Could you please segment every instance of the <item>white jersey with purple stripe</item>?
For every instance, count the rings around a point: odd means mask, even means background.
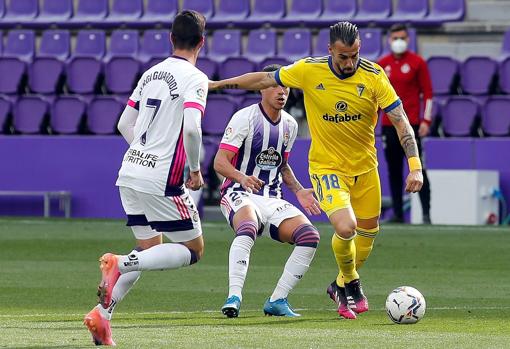
[[[253,104],[235,113],[229,123],[221,140],[220,149],[230,150],[236,154],[232,161],[234,167],[249,176],[253,175],[264,181],[265,185],[257,194],[267,197],[274,197],[281,198],[281,189],[282,179],[280,171],[284,159],[287,159],[296,138],[298,127],[297,123],[291,115],[282,110],[280,120],[275,123],[265,113],[261,104]],[[244,191],[240,184],[225,178],[221,189],[223,195],[228,191]]]
[[[180,195],[184,192],[183,175],[186,158],[183,142],[183,112],[185,108],[197,108],[204,114],[208,88],[208,77],[185,59],[173,56],[147,70],[142,76],[127,104],[139,111],[134,130],[134,139],[124,156],[116,185],[128,187],[141,192],[157,195],[172,196]]]

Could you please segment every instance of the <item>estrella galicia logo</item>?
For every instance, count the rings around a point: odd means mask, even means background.
[[[280,166],[282,162],[282,158],[281,154],[272,147],[268,148],[270,149],[265,150],[258,154],[255,160],[257,166],[263,170],[271,170],[276,168]]]
[[[346,102],[342,101],[338,101],[335,106],[335,108],[338,112],[342,112],[346,111],[348,106]]]

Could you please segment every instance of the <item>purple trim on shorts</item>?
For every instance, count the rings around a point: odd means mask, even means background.
[[[320,238],[319,232],[317,230],[313,225],[309,224],[302,224],[293,232],[292,236],[292,240],[297,246],[301,246],[317,248]]]
[[[185,220],[163,221],[153,221],[149,222],[151,228],[159,232],[166,232],[185,231],[194,229],[193,223],[191,219],[183,219]]]
[[[126,226],[148,226],[149,224],[145,215],[143,214],[132,215],[128,214],[127,217],[127,221]]]

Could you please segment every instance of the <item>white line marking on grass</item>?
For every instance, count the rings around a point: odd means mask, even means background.
[[[216,313],[221,314],[220,310],[216,309],[216,310],[186,311],[166,311],[144,312],[137,312],[133,313],[127,312],[116,312],[116,315],[124,315],[128,316],[135,315],[162,315],[169,314],[167,315],[178,314],[201,314]],[[83,316],[86,314],[76,313],[40,313],[36,314],[16,314],[14,315],[0,314],[0,318],[30,318],[52,316],[59,316],[70,317]],[[497,307],[493,306],[487,307],[427,307],[427,310],[503,310],[510,309],[510,306]],[[336,308],[293,308],[297,311],[336,311]],[[262,309],[243,309],[243,313],[262,312]],[[384,311],[384,308],[375,308],[371,311]]]

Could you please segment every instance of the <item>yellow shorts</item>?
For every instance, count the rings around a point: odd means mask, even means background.
[[[320,203],[321,209],[329,216],[334,212],[340,209],[351,207],[356,217],[360,219],[369,219],[380,215],[381,209],[381,192],[380,181],[377,168],[358,176],[346,176],[334,171],[330,171],[318,173],[310,173],[310,177],[314,188],[315,193]]]

